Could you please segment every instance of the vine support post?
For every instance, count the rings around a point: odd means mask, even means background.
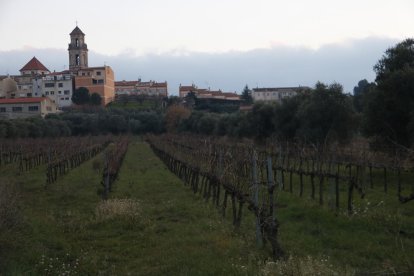
[[[109,191],[109,184],[110,186],[109,179],[109,158],[108,154],[109,153],[105,154],[105,161],[104,178],[104,189],[103,198],[105,201],[108,197]]]
[[[252,181],[254,191],[253,194],[253,199],[256,218],[256,234],[257,246],[260,248],[264,247],[263,246],[263,241],[261,228],[261,224],[259,208],[259,186],[257,174],[257,154],[254,150],[252,157]]]
[[[268,184],[269,202],[269,215],[272,220],[272,222],[275,217],[274,212],[274,199],[273,195],[274,191],[273,172],[272,167],[272,158],[269,156],[267,159],[267,172]]]

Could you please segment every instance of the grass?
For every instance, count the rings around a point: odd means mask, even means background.
[[[259,254],[252,246],[251,240],[233,232],[231,226],[222,220],[214,208],[194,197],[191,192],[183,187],[181,181],[171,174],[153,154],[146,144],[138,142],[131,144],[118,179],[108,201],[104,203],[97,191],[101,189],[99,176],[93,170],[93,159],[59,179],[56,183],[46,187],[44,167],[40,167],[28,173],[20,174],[10,167],[2,169],[2,183],[12,184],[20,187],[22,220],[12,233],[0,233],[0,273],[6,275],[19,275],[23,274],[42,275],[92,274],[113,275],[239,275],[241,270],[250,262],[255,264],[248,267],[251,274],[257,274]]]
[[[348,217],[346,211],[336,213],[328,208],[318,206],[318,199],[310,200],[308,186],[303,198],[285,191],[277,192],[277,216],[280,223],[279,239],[288,259],[276,262],[269,259],[269,248],[258,250],[255,244],[253,215],[245,208],[240,231],[234,231],[231,225],[231,208],[227,208],[226,218],[222,218],[214,206],[195,194],[177,178],[170,173],[145,143],[137,141],[131,143],[119,175],[108,200],[103,202],[99,193],[101,189],[100,175],[94,172],[93,164],[103,156],[90,160],[49,186],[45,186],[45,167],[40,167],[26,173],[18,173],[15,167],[9,166],[0,168],[0,184],[4,187],[10,187],[8,198],[16,209],[15,218],[5,231],[0,231],[0,275],[9,275],[316,275],[335,275],[404,272],[408,275],[414,271],[414,201],[401,206],[394,196],[387,196],[375,189],[363,199],[355,196],[356,213]],[[295,193],[299,190],[294,186]]]

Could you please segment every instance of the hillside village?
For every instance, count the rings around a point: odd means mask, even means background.
[[[85,35],[77,25],[70,34],[70,42],[68,46],[69,69],[61,71],[51,70],[40,61],[35,56],[22,67],[19,75],[6,75],[0,76],[0,117],[9,119],[36,116],[44,116],[48,114],[61,112],[75,105],[72,100],[75,92],[80,88],[86,88],[90,95],[99,95],[101,106],[107,106],[112,102],[119,100],[124,101],[129,99],[133,100],[138,96],[167,99],[169,95],[167,81],[159,82],[152,80],[148,81],[136,80],[126,80],[116,81],[114,69],[107,65],[90,67],[88,60],[88,46],[85,39]],[[184,102],[188,94],[192,92],[195,97],[201,100],[217,101],[236,106],[243,105],[243,101],[236,92],[224,92],[220,90],[215,91],[208,88],[199,88],[194,83],[190,85],[180,85],[178,95]],[[255,88],[249,92],[254,101],[279,101],[283,98],[293,96],[307,87],[290,87],[286,88]]]

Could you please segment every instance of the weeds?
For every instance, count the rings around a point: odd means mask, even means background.
[[[336,267],[331,264],[329,258],[327,257],[316,258],[309,256],[303,258],[290,256],[288,259],[275,261],[267,261],[262,269],[262,275],[267,276],[281,275],[292,276],[297,276],[330,275],[353,275],[356,273],[349,269],[338,271]]]
[[[57,275],[62,276],[77,275],[81,275],[80,271],[80,267],[81,259],[72,257],[68,252],[64,257],[58,258],[60,257],[50,258],[42,255],[39,261],[36,265],[37,272],[41,275]]]

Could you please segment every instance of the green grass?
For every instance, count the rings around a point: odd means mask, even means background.
[[[318,198],[311,200],[308,185],[302,199],[297,196],[298,191],[297,178],[294,183],[294,194],[284,191],[278,192],[276,213],[280,223],[279,238],[281,245],[290,259],[279,263],[269,262],[270,252],[269,246],[261,250],[256,248],[254,233],[254,217],[245,206],[241,228],[234,232],[231,222],[231,210],[229,202],[224,220],[212,203],[207,203],[171,174],[145,143],[134,140],[130,145],[117,181],[114,185],[108,204],[114,208],[106,212],[96,213],[102,207],[100,175],[93,171],[92,159],[49,186],[45,186],[45,166],[40,167],[26,173],[20,173],[12,166],[0,167],[0,184],[15,187],[19,194],[20,215],[15,218],[19,223],[12,228],[0,232],[0,275],[64,275],[62,271],[69,271],[73,274],[84,275],[271,275],[286,274],[290,275],[313,274],[329,275],[336,271],[365,274],[369,272],[398,272],[414,270],[414,202],[399,204],[393,191],[386,195],[376,188],[363,199],[355,196],[356,213],[351,216],[346,215],[346,204],[341,201],[341,211],[337,213],[324,206],[318,206]],[[380,175],[374,187],[380,186]],[[318,190],[318,180],[316,184],[316,197]]]

